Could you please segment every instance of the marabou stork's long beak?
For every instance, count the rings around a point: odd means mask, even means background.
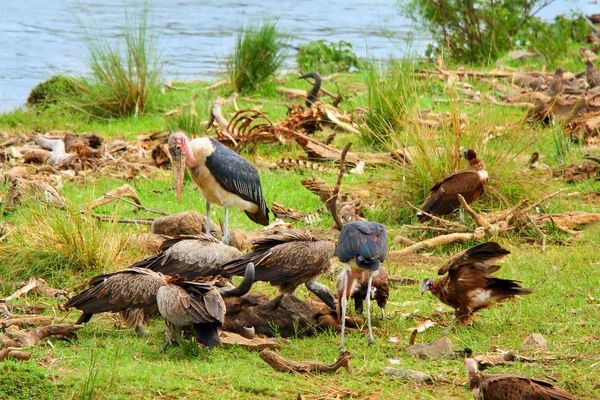
[[[170,150],[174,170],[175,186],[177,197],[177,201],[180,202],[181,195],[183,182],[185,171],[185,155],[181,152],[180,148],[171,147]]]

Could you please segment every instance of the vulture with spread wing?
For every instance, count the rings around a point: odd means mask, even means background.
[[[335,253],[335,244],[329,241],[317,239],[308,232],[295,231],[258,239],[253,242],[252,251],[228,262],[221,267],[222,273],[234,275],[242,275],[247,264],[251,261],[255,266],[255,281],[268,281],[271,285],[279,287],[281,293],[288,294],[293,294],[297,287],[303,284],[326,304],[331,308],[335,310],[335,302],[333,294],[330,289],[316,281],[318,277],[329,269],[331,259]]]
[[[508,374],[486,374],[478,371],[477,362],[471,358],[466,358],[465,365],[470,389],[475,400],[574,400],[575,396],[547,382],[523,376]]]
[[[484,191],[484,187],[488,179],[488,174],[485,168],[485,164],[478,158],[474,150],[470,149],[461,153],[459,157],[464,157],[469,163],[469,167],[465,169],[455,172],[446,177],[432,187],[429,195],[421,206],[421,210],[428,214],[439,216],[440,215],[447,215],[460,208],[459,194],[463,196],[468,205],[476,201]],[[420,211],[417,214],[420,223],[429,221],[432,218]]]
[[[422,281],[422,293],[429,290],[444,303],[455,309],[455,319],[460,323],[467,324],[471,322],[471,316],[476,312],[482,309],[487,308],[500,301],[519,295],[531,294],[534,289],[522,288],[519,281],[494,277],[492,274],[501,268],[493,263],[511,253],[494,242],[488,242],[463,251],[450,258],[438,271],[438,275],[448,274],[434,281],[428,278]]]

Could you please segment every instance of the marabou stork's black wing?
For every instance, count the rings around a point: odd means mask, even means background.
[[[205,164],[218,183],[226,190],[237,195],[243,199],[257,205],[259,210],[255,213],[245,212],[254,222],[264,225],[268,225],[269,221],[269,210],[266,205],[262,192],[261,182],[256,168],[247,160],[232,150],[224,146],[215,139],[211,138],[211,142],[215,147],[215,152],[206,158]]]
[[[85,290],[67,301],[65,308],[74,307],[88,314],[93,314],[105,312],[115,312],[133,308],[141,308],[149,306],[156,302],[156,294],[159,288],[165,284],[160,275],[150,270],[141,268],[130,268],[114,273],[95,277],[90,282],[91,287]]]
[[[201,277],[218,275],[222,273],[221,266],[234,258],[243,255],[240,251],[233,247],[224,244],[212,238],[205,235],[195,236],[176,237],[162,245],[160,249],[167,248],[163,252],[133,264],[132,267],[147,268],[156,272],[160,272],[165,275],[173,276],[178,275],[183,279],[187,279],[192,280]]]
[[[337,256],[341,262],[346,263],[353,259],[360,268],[371,270],[377,270],[381,262],[385,260],[388,248],[388,241],[387,232],[385,226],[379,223],[362,221],[347,223],[342,228],[339,237],[337,248]]]

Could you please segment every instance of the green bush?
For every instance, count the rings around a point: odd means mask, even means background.
[[[138,115],[153,107],[154,97],[159,93],[161,66],[155,50],[156,35],[152,37],[148,23],[148,6],[145,2],[139,14],[139,16],[125,12],[125,23],[121,28],[124,45],[120,42],[110,43],[102,32],[90,32],[83,21],[79,20],[83,33],[88,53],[88,66],[91,71],[91,77],[83,79],[75,95],[65,97],[66,104],[95,118],[108,118]]]
[[[234,53],[227,65],[228,73],[234,90],[240,93],[248,92],[254,90],[271,77],[279,68],[285,59],[286,55],[284,50],[285,38],[278,30],[277,21],[265,21],[261,23],[252,23],[245,27],[241,27],[238,33]]]
[[[519,41],[523,43],[525,47],[541,54],[550,68],[556,66],[568,55],[568,48],[574,43],[583,43],[589,30],[585,22],[581,16],[575,16],[571,19],[563,15],[558,15],[555,19],[553,23],[548,23],[538,18],[533,18],[529,21],[527,26],[519,33]]]
[[[327,43],[323,40],[317,40],[301,45],[297,57],[297,62],[300,70],[305,72],[312,71],[316,71],[322,74],[337,72],[347,72],[351,67],[358,68],[358,58],[353,51],[352,46],[349,42],[341,41],[334,43]]]
[[[35,86],[31,91],[26,102],[27,106],[31,107],[36,106],[45,107],[51,104],[56,104],[60,99],[66,95],[76,96],[80,93],[79,88],[79,84],[73,78],[60,75],[56,75]]]
[[[555,0],[514,0],[500,1],[474,0],[465,1],[459,0],[408,0],[397,3],[401,12],[416,22],[427,26],[438,48],[430,50],[437,52],[448,50],[447,56],[458,62],[479,63],[492,62],[514,45],[513,40],[519,31],[531,22],[533,14],[553,2]]]

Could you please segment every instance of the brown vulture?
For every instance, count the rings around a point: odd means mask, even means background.
[[[549,86],[546,90],[546,94],[551,97],[555,97],[561,95],[564,91],[563,77],[564,75],[564,67],[558,67],[555,71],[553,78]]]
[[[372,281],[381,264],[385,259],[388,249],[388,239],[386,227],[380,223],[363,221],[346,223],[341,229],[336,252],[338,257],[344,268],[338,280],[338,298],[341,305],[341,328],[340,349],[343,349],[344,343],[345,320],[347,301],[354,283],[355,277],[361,277],[364,271],[368,276],[365,297],[367,304],[367,318],[369,334],[368,345],[374,343],[370,318],[370,305]]]
[[[421,210],[428,214],[435,215],[447,215],[460,208],[459,194],[463,196],[468,205],[477,200],[483,192],[488,179],[488,174],[485,168],[485,164],[477,156],[474,150],[470,149],[461,153],[459,157],[464,157],[469,163],[469,168],[455,172],[446,177],[432,187],[429,195],[421,206]],[[420,222],[423,223],[428,221],[432,218],[421,212],[416,213]]]
[[[471,358],[466,358],[465,365],[470,389],[475,400],[572,400],[576,397],[560,388],[556,387],[550,383],[532,378],[509,374],[486,374],[478,371],[477,362]]]
[[[488,242],[463,251],[450,258],[438,271],[438,275],[448,274],[434,281],[428,278],[422,281],[422,293],[429,290],[441,301],[455,309],[455,314],[453,319],[463,324],[470,324],[473,313],[489,307],[496,303],[517,295],[531,294],[534,289],[522,288],[519,281],[494,277],[492,274],[501,268],[493,263],[511,253],[494,242]]]
[[[376,301],[382,312],[382,319],[385,319],[385,309],[389,297],[390,289],[389,277],[386,270],[381,266],[379,270],[373,273],[370,299]],[[363,302],[366,300],[368,283],[370,272],[362,270],[351,271],[353,278],[353,283],[350,289],[350,298],[354,300],[356,314],[362,315],[363,311]],[[340,293],[343,289],[343,275],[339,275],[337,283],[338,293]]]
[[[588,58],[586,62],[586,80],[589,86],[589,88],[594,88],[598,86],[600,86],[600,72],[594,62]]]
[[[164,242],[160,248],[162,252],[132,265],[132,267],[147,268],[165,275],[173,276],[178,275],[183,279],[194,280],[200,277],[214,276],[222,273],[221,266],[227,262],[243,254],[237,249],[222,243],[210,235],[203,234],[195,236],[177,236]]]
[[[141,309],[148,313],[157,309],[157,294],[160,288],[166,285],[167,280],[170,284],[177,284],[178,277],[172,278],[145,268],[133,267],[113,273],[92,278],[90,282],[90,287],[67,301],[64,309],[76,308],[84,312],[75,324],[80,324],[88,322],[94,314],[106,312],[122,312],[131,310]],[[250,264],[246,269],[243,282],[237,288],[214,288],[223,296],[241,296],[248,291],[254,279],[254,267]],[[127,315],[126,322],[128,328],[134,328],[139,335],[145,335],[142,325],[144,313],[133,312]],[[185,286],[184,281],[180,283]]]
[[[165,347],[181,338],[185,328],[191,327],[198,342],[210,348],[221,345],[219,330],[223,323],[226,312],[226,306],[222,296],[242,296],[249,291],[254,280],[254,267],[251,262],[246,269],[243,282],[237,288],[218,288],[207,282],[199,282],[183,281],[175,277],[162,276],[164,283],[158,290],[156,294],[156,299],[159,311],[166,324],[166,338]]]
[[[335,299],[330,289],[316,281],[318,277],[329,269],[331,259],[335,253],[335,244],[326,240],[319,240],[308,232],[294,231],[255,240],[252,246],[252,251],[228,262],[221,267],[222,273],[234,275],[243,275],[247,263],[252,262],[255,266],[255,281],[268,281],[271,285],[279,287],[280,292],[284,294],[293,294],[297,287],[303,284],[327,305],[335,310]]]
[[[183,132],[175,132],[169,137],[168,144],[174,169],[175,185],[178,201],[181,196],[185,167],[189,170],[190,176],[206,200],[206,234],[210,234],[210,205],[214,204],[224,207],[225,214],[224,218],[223,243],[228,244],[229,239],[228,216],[230,207],[241,208],[253,222],[263,225],[269,225],[269,212],[263,196],[261,182],[256,168],[243,157],[225,146],[215,139],[207,137],[197,138],[190,141]]]

